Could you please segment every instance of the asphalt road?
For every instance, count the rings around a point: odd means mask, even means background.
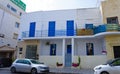
[[[11,73],[9,69],[0,69],[0,74],[30,74],[28,73]],[[77,74],[75,73],[59,73],[55,72],[51,72],[49,73],[44,73],[47,74]]]
[[[93,71],[94,70],[86,69],[81,69],[67,68],[50,68],[50,72],[45,74],[94,74]],[[10,72],[10,68],[0,68],[0,74],[30,74],[28,73],[12,73]]]

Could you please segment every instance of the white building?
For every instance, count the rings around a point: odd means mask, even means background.
[[[93,33],[92,28],[95,26],[101,25],[102,23],[102,19],[101,15],[100,10],[99,8],[85,8],[81,9],[76,9],[64,10],[44,11],[34,12],[23,15],[21,21],[20,34],[19,39],[20,39],[18,47],[19,49],[18,58],[36,58],[52,67],[56,67],[56,63],[62,63],[63,65],[63,67],[71,67],[72,65],[72,63],[77,63],[78,61],[78,57],[82,58],[81,59],[81,67],[84,68],[92,68],[97,65],[101,63],[106,61],[106,55],[103,55],[102,51],[103,51],[105,47],[104,46],[105,42],[104,41],[104,37]],[[89,33],[84,35],[82,34],[78,34],[79,32],[80,31],[86,32],[90,32],[90,35]],[[93,50],[89,52],[89,46],[92,49]]]
[[[0,0],[0,57],[8,57],[12,58],[14,55],[14,51],[16,50],[17,46],[18,32],[19,32],[20,20],[21,15],[25,13],[26,5],[20,0]]]

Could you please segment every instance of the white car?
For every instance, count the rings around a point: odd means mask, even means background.
[[[117,59],[110,60],[105,64],[96,66],[94,69],[94,74],[120,74],[120,58],[115,58]]]
[[[19,72],[24,72],[28,73],[35,74],[46,72],[49,72],[49,67],[45,65],[44,64],[39,62],[39,61],[32,59],[16,59],[12,64],[10,68],[10,69],[12,73]]]

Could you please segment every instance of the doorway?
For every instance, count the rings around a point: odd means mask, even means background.
[[[113,46],[114,56],[114,58],[119,58],[120,56],[120,46]]]
[[[65,53],[65,67],[71,67],[72,63],[72,49],[71,45],[67,45],[67,49]]]
[[[37,55],[36,57],[37,53],[37,45],[27,45],[26,50],[26,58],[33,59],[37,59]]]

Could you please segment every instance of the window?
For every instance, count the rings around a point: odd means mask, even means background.
[[[87,55],[94,55],[93,43],[86,43],[86,47]]]
[[[14,33],[13,38],[13,39],[17,39],[18,38],[18,34]]]
[[[17,12],[17,10],[11,6],[11,10],[14,12]]]
[[[23,63],[23,60],[17,60],[16,63]]]
[[[55,54],[56,56],[56,44],[51,44],[50,47],[50,55],[54,56]]]
[[[23,60],[23,64],[29,64],[31,63],[27,60]]]
[[[19,54],[23,54],[22,53],[23,48],[19,48]]]
[[[110,65],[115,66],[120,66],[120,60],[117,60],[115,61]]]
[[[7,7],[10,8],[10,6],[11,5],[7,4]]]
[[[107,24],[119,24],[118,19],[118,17],[108,17],[107,20]]]
[[[22,16],[22,12],[21,11],[19,15]]]
[[[15,23],[15,27],[18,28],[20,27],[20,23],[16,22]]]
[[[16,63],[26,64],[30,64],[31,63],[27,60],[17,60]]]

